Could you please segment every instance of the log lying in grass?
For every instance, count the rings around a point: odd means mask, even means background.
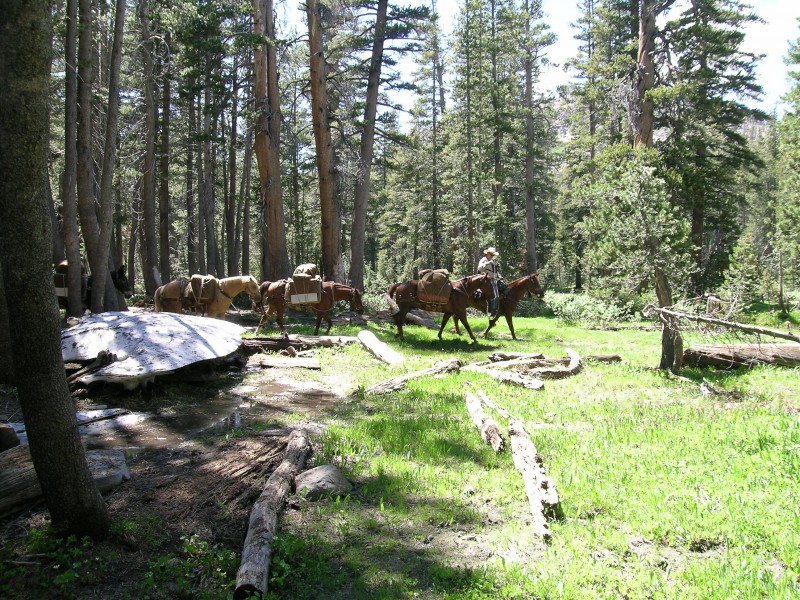
[[[263,354],[258,356],[249,358],[248,365],[253,366],[258,366],[262,368],[302,368],[314,370],[320,370],[321,366],[318,358],[305,356],[298,356],[294,355],[288,356],[267,355]]]
[[[533,390],[541,389],[545,384],[542,380],[526,376],[519,373],[503,371],[485,367],[480,365],[473,364],[465,366],[462,370],[486,375],[491,377],[500,382],[523,387]]]
[[[582,367],[582,362],[580,356],[572,349],[566,347],[565,351],[569,358],[569,364],[565,367],[540,367],[531,369],[527,373],[528,375],[538,377],[545,379],[559,379],[569,377],[578,373]]]
[[[475,424],[480,432],[482,439],[490,445],[495,452],[501,452],[504,447],[504,441],[497,423],[489,416],[484,411],[481,404],[481,400],[474,394],[467,392],[465,394],[465,400],[468,412],[472,420]]]
[[[251,354],[264,350],[269,351],[277,351],[286,350],[291,347],[296,351],[319,347],[345,346],[359,342],[357,338],[353,336],[316,336],[294,335],[294,334],[287,337],[279,336],[258,336],[241,340],[243,344],[243,349],[246,353]]]
[[[398,365],[404,363],[404,357],[393,349],[387,344],[378,339],[373,333],[367,330],[363,330],[358,333],[357,338],[361,343],[370,353],[383,362],[392,365]]]
[[[557,514],[559,509],[559,501],[557,491],[553,483],[546,474],[542,461],[537,455],[535,446],[520,422],[512,420],[509,426],[509,433],[514,464],[522,476],[532,513],[534,533],[546,539],[553,537],[547,519],[547,515]]]
[[[437,362],[431,368],[395,377],[372,386],[365,391],[369,394],[384,394],[401,389],[411,380],[426,376],[436,375],[441,373],[457,371],[462,367],[463,363],[457,359],[449,359],[449,360]]]
[[[768,364],[793,367],[800,366],[800,344],[790,344],[765,343],[763,344],[707,345],[694,345],[684,350],[683,357],[683,364],[691,366],[712,366],[726,369],[733,368],[748,368],[758,364]]]
[[[300,430],[294,430],[290,436],[283,461],[268,479],[264,489],[252,509],[243,551],[241,564],[238,570],[234,598],[245,598],[255,595],[259,597],[267,592],[272,545],[277,529],[277,518],[284,505],[286,497],[295,477],[304,467],[306,459],[310,451],[310,443],[306,433]]]
[[[508,419],[512,418],[510,414],[504,408],[500,406],[495,404],[484,392],[478,391],[477,393],[483,404],[496,411],[504,418]]]
[[[28,504],[37,501],[42,495],[40,484],[34,469],[28,445],[19,445],[0,453],[0,518]],[[108,491],[130,477],[124,455],[120,450],[87,450],[86,455],[87,462],[95,484],[102,494]]]
[[[538,353],[503,352],[498,351],[490,355],[488,358],[490,362],[498,362],[509,361],[517,359],[528,359],[532,360],[543,359],[545,358],[544,354]]]

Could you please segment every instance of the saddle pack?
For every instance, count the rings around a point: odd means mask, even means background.
[[[312,263],[309,263],[298,266],[295,270],[292,277],[287,280],[284,299],[287,304],[298,305],[316,304],[320,302],[322,291],[322,281],[318,274],[316,265]]]
[[[452,286],[447,269],[425,269],[420,272],[420,277],[417,289],[417,296],[420,302],[439,304],[446,304],[449,300]]]
[[[182,295],[191,302],[202,305],[208,304],[214,300],[218,286],[216,278],[210,275],[193,274],[186,285]]]

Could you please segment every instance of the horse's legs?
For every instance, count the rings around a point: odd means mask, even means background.
[[[408,311],[406,310],[400,309],[399,312],[394,314],[393,318],[397,327],[398,331],[395,335],[395,337],[401,340],[404,340],[403,329],[403,324],[405,320],[406,315]]]
[[[456,315],[456,317],[460,319],[473,342],[477,343],[477,340],[470,328],[465,311],[462,315]]]
[[[442,337],[442,333],[447,323],[451,316],[451,313],[444,312],[443,315],[442,322],[438,332],[438,337],[441,341]],[[457,319],[454,318],[454,322],[457,327]]]
[[[509,312],[504,314],[506,321],[512,336],[512,339],[517,340],[514,329],[512,318],[512,314],[513,313]]]

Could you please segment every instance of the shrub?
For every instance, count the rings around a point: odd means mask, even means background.
[[[579,324],[605,327],[626,319],[630,311],[630,306],[620,307],[603,301],[586,294],[568,294],[547,291],[543,300],[552,310],[559,321],[566,324]]]

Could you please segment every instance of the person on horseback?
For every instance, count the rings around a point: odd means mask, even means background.
[[[497,282],[500,276],[495,257],[499,255],[495,248],[490,246],[484,250],[484,255],[479,261],[477,269],[478,273],[487,273],[491,283],[494,296],[489,302],[489,306],[490,318],[496,318],[499,305],[499,294]]]

